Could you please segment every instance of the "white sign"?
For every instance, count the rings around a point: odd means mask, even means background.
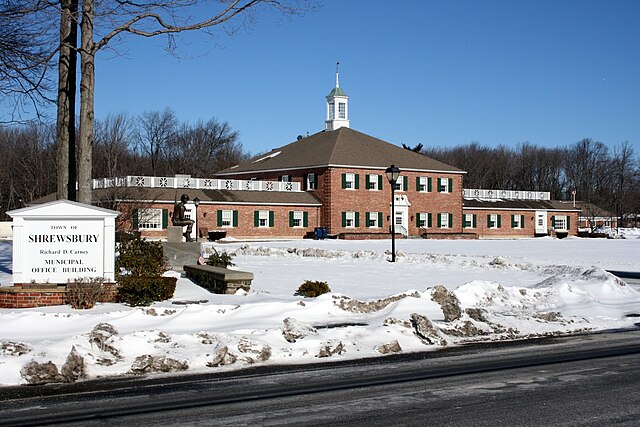
[[[115,218],[119,213],[117,212],[65,200],[58,201],[29,207],[8,212],[13,218],[13,282],[22,284],[35,283],[66,283],[70,280],[81,278],[104,278],[109,282],[114,282],[115,224]]]

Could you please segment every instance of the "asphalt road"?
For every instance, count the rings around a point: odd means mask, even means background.
[[[638,425],[640,421],[640,360],[640,330],[559,338],[551,338],[522,343],[502,343],[334,364],[264,368],[224,375],[215,374],[89,382],[60,386],[0,388],[0,425],[30,425],[65,423],[71,425],[234,425],[432,425],[489,426],[578,425],[583,426]]]

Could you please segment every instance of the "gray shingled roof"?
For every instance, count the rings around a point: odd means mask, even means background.
[[[349,128],[342,127],[332,131],[325,130],[271,151],[234,167],[220,171],[215,175],[230,175],[247,172],[300,169],[314,167],[339,166],[349,166],[367,168],[386,168],[392,164],[403,170],[412,170],[440,172],[466,173],[454,167]]]
[[[135,187],[113,188],[94,190],[93,195],[94,202],[116,199],[120,201],[152,201],[160,203],[178,201],[182,194],[187,194],[192,201],[197,197],[204,203],[221,203],[276,204],[321,206],[321,202],[308,192],[249,191],[210,190],[192,189],[144,188]]]
[[[463,208],[470,209],[483,209],[506,210],[546,210],[579,211],[579,208],[574,208],[558,201],[530,200],[512,200],[502,199],[490,200],[468,199],[463,199]]]

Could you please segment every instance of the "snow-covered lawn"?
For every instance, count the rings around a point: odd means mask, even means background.
[[[235,252],[235,268],[256,274],[251,293],[238,295],[213,295],[180,277],[174,299],[140,309],[117,304],[100,304],[92,310],[80,311],[65,306],[17,310],[0,308],[0,384],[24,384],[20,369],[32,360],[42,363],[50,361],[61,369],[73,346],[84,359],[89,378],[124,374],[148,368],[151,359],[139,356],[162,356],[155,368],[168,370],[188,367],[189,372],[237,369],[253,364],[283,364],[366,357],[397,351],[407,352],[429,350],[471,341],[506,339],[579,331],[632,327],[638,319],[627,315],[640,313],[640,293],[603,270],[640,271],[640,234],[629,229],[626,239],[537,239],[465,241],[397,240],[397,263],[388,262],[390,241],[316,241],[232,242],[212,245],[219,251]],[[333,293],[310,299],[292,295],[305,280],[327,281]],[[0,241],[0,285],[11,286],[11,242]],[[445,321],[445,313],[456,320]]]

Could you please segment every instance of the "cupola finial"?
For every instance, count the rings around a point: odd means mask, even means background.
[[[336,65],[336,88],[340,87],[339,86],[339,62],[337,62]]]

